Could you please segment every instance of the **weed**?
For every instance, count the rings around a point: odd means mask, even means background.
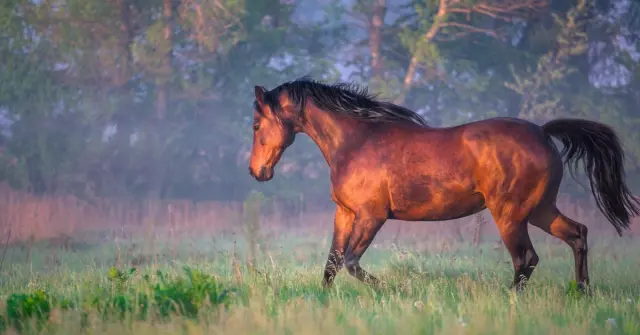
[[[157,274],[159,281],[153,285],[148,276],[145,278],[150,285],[153,293],[153,300],[162,318],[167,318],[173,313],[193,318],[197,317],[200,310],[207,306],[218,306],[222,305],[228,308],[230,291],[225,289],[211,276],[185,266],[183,269],[187,277],[181,277],[170,279],[162,272],[158,270]]]
[[[46,322],[49,319],[52,307],[52,303],[48,294],[41,290],[39,290],[34,292],[25,294],[15,293],[9,296],[6,302],[6,319],[8,324],[19,331],[23,330],[29,323],[29,321],[35,321],[35,324],[40,330]]]
[[[243,210],[245,214],[243,224],[243,232],[248,248],[248,253],[249,259],[254,260],[257,256],[257,250],[256,246],[260,243],[261,238],[260,223],[260,211],[262,202],[267,199],[261,192],[254,192],[249,195],[243,204]]]
[[[149,318],[149,312],[152,311],[163,320],[167,321],[171,316],[176,315],[186,316],[192,318],[197,318],[199,311],[209,306],[221,306],[228,307],[230,302],[229,297],[230,290],[225,289],[211,276],[185,266],[183,270],[185,275],[172,278],[162,271],[157,271],[154,278],[146,274],[142,277],[144,281],[135,286],[130,283],[137,269],[133,268],[126,272],[121,271],[113,267],[109,270],[108,279],[112,283],[111,292],[102,290],[92,298],[92,305],[97,309],[104,320],[114,316],[121,321],[128,315],[134,315],[136,320],[145,320]]]

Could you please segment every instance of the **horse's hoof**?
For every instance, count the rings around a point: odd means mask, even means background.
[[[591,292],[589,285],[583,282],[579,282],[581,283],[578,283],[578,290],[582,293],[586,295],[589,295]]]
[[[387,283],[385,282],[377,282],[373,287],[377,288],[375,289],[383,290],[388,288],[389,287]]]
[[[525,283],[520,283],[516,284],[512,284],[509,289],[517,294],[521,294],[525,291],[526,285]]]
[[[323,280],[322,285],[323,289],[328,290],[332,288],[333,284],[332,282],[325,280]]]

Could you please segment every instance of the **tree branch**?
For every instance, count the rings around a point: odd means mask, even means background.
[[[394,102],[397,104],[401,104],[405,102],[406,94],[411,87],[417,68],[420,48],[417,48],[413,55],[403,81],[403,90],[399,97]],[[433,24],[424,36],[421,42],[426,44],[432,41],[440,29],[444,19],[448,13],[447,0],[440,0],[440,5]]]
[[[488,35],[497,39],[499,35],[495,30],[477,27],[471,25],[455,22],[447,22],[442,24],[441,28],[451,27],[455,27],[463,29],[465,31],[458,32],[451,37],[451,40],[453,40],[466,35],[473,33],[480,33]]]
[[[481,33],[498,39],[500,35],[495,29],[488,29],[474,26],[454,21],[447,21],[450,14],[464,14],[469,22],[472,14],[478,14],[494,18],[494,19],[509,22],[513,21],[513,18],[525,16],[530,12],[539,10],[548,6],[550,0],[504,0],[486,1],[470,6],[461,2],[460,0],[440,0],[437,14],[435,15],[434,22],[425,34],[422,39],[417,42],[417,46],[410,60],[403,82],[402,92],[394,102],[398,104],[404,103],[407,93],[411,87],[415,76],[422,50],[424,45],[432,43],[437,35],[442,32],[443,28],[451,27],[455,27],[461,30],[439,40],[454,40],[472,33]]]

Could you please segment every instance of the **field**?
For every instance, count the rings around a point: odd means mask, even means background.
[[[82,333],[157,334],[358,334],[423,333],[432,334],[605,334],[640,334],[640,290],[638,276],[640,247],[632,240],[592,241],[590,265],[593,290],[592,296],[583,296],[572,290],[573,258],[568,248],[561,244],[539,241],[536,245],[542,260],[525,293],[515,296],[506,289],[512,278],[512,266],[505,250],[487,242],[478,249],[463,245],[451,251],[430,252],[409,244],[398,246],[388,243],[376,243],[365,255],[362,264],[389,284],[387,289],[376,292],[341,272],[332,291],[324,291],[320,284],[327,243],[297,233],[273,239],[268,252],[257,249],[255,261],[247,261],[248,249],[240,242],[233,243],[234,236],[185,237],[173,242],[156,240],[157,256],[146,257],[132,245],[145,242],[131,238],[128,242],[106,243],[73,241],[63,246],[50,242],[33,243],[29,252],[24,245],[10,247],[7,252],[0,287],[5,329],[15,322],[26,333],[69,334]],[[193,281],[179,282],[177,278],[189,278],[184,265],[201,272],[191,275]],[[50,307],[50,312],[39,315],[30,305]],[[168,277],[159,287],[158,271]],[[212,299],[202,299],[212,291]],[[20,313],[32,313],[30,319]],[[114,270],[118,263],[122,273]]]
[[[264,215],[247,205],[241,213],[216,221],[224,210],[191,209],[188,216],[175,208],[169,217],[155,216],[162,224],[153,225],[148,217],[112,207],[103,213],[81,211],[63,200],[31,199],[20,201],[13,198],[0,216],[0,220],[22,224],[12,230],[30,238],[10,238],[5,252],[0,248],[0,333],[83,334],[397,334],[571,334],[640,334],[640,244],[634,236],[611,237],[611,228],[599,229],[597,215],[563,206],[567,212],[589,225],[591,295],[581,295],[573,285],[574,260],[570,248],[532,228],[535,246],[541,261],[524,293],[517,295],[507,289],[514,275],[509,255],[499,242],[492,222],[487,222],[479,245],[474,245],[473,221],[469,219],[443,223],[387,223],[361,261],[363,266],[388,284],[386,288],[377,292],[341,271],[332,289],[326,292],[320,284],[331,234],[331,212],[287,218],[273,214]],[[121,224],[105,229],[104,222],[119,218]],[[75,222],[73,232],[63,222]],[[95,224],[87,224],[103,215]]]

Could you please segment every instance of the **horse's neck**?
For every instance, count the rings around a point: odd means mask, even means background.
[[[357,128],[364,126],[357,121],[348,117],[321,110],[312,105],[305,109],[304,123],[301,128],[301,132],[309,136],[319,148],[330,167],[335,158],[335,154],[347,143],[362,135],[363,132]]]

